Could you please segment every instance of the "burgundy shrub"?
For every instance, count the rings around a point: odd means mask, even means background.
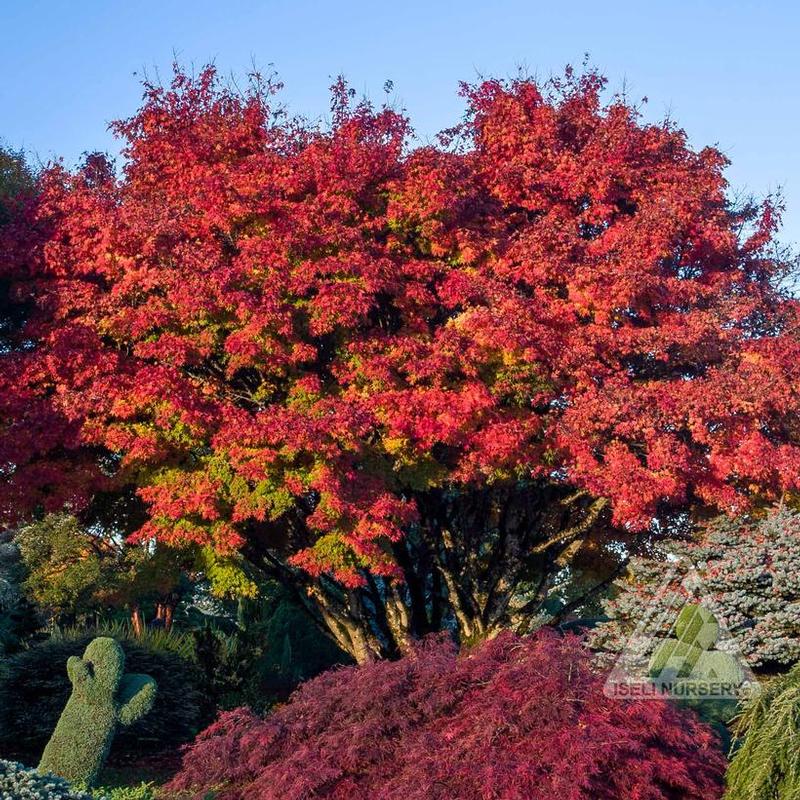
[[[694,716],[665,701],[630,702],[607,698],[602,691],[603,677],[592,670],[587,652],[578,638],[545,631],[525,639],[507,633],[461,656],[444,639],[429,639],[403,660],[333,670],[303,685],[287,704],[263,719],[244,708],[225,713],[186,750],[181,770],[167,789],[196,799],[215,788],[217,800],[303,800],[307,798],[390,800],[708,800],[721,797],[725,760],[713,732]]]

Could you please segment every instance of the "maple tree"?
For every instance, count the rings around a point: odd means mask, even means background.
[[[405,658],[330,671],[302,685],[289,702],[262,718],[245,708],[225,713],[193,742],[184,755],[182,768],[166,789],[200,799],[212,786],[220,800],[252,798],[373,798],[382,800],[448,798],[495,798],[535,800],[557,797],[573,800],[698,798],[721,798],[725,759],[713,732],[693,715],[666,701],[629,702],[604,697],[602,677],[591,670],[588,653],[576,636],[563,638],[547,628],[523,639],[507,632],[459,656],[447,638],[422,642]]]
[[[36,173],[26,159],[24,152],[15,151],[0,145],[0,228],[12,221],[22,205],[31,198],[35,190]],[[12,345],[10,338],[18,329],[24,315],[24,305],[13,302],[10,296],[10,280],[0,272],[0,353],[4,352]]]
[[[2,270],[17,302],[30,306],[26,323],[2,359],[0,382],[0,515],[8,521],[33,510],[86,509],[98,493],[134,487],[148,514],[133,539],[196,549],[231,591],[252,591],[247,568],[258,568],[293,588],[315,617],[358,661],[401,652],[426,631],[455,626],[464,642],[510,626],[524,631],[562,573],[592,543],[595,529],[612,525],[634,537],[673,508],[705,504],[736,512],[796,489],[800,472],[797,417],[800,364],[796,303],[776,288],[786,263],[772,243],[780,212],[774,203],[733,208],[726,197],[725,157],[712,147],[695,152],[673,123],[646,124],[624,98],[601,99],[604,81],[594,73],[567,75],[541,86],[529,79],[464,86],[466,117],[435,146],[410,147],[411,123],[399,111],[354,102],[344,82],[334,86],[330,126],[288,117],[275,102],[272,84],[256,76],[245,92],[224,86],[210,67],[193,78],[178,69],[170,86],[148,86],[138,114],[113,126],[125,141],[122,173],[96,154],[75,172],[53,165],[38,178],[37,193],[2,230]]]

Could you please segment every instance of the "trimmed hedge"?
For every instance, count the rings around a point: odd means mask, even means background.
[[[72,686],[65,670],[68,657],[81,656],[96,634],[87,633],[73,638],[52,638],[5,660],[0,673],[0,752],[28,763],[37,763],[70,696]],[[192,738],[214,712],[201,690],[201,675],[193,663],[172,652],[151,649],[135,640],[124,640],[119,642],[124,651],[127,671],[151,675],[159,687],[152,711],[129,727],[120,729],[112,745],[109,760],[116,763],[173,749]]]
[[[81,658],[74,656],[67,660],[67,672],[73,687],[70,698],[46,747],[38,769],[55,773],[83,786],[93,786],[110,750],[115,735],[119,726],[129,726],[144,717],[152,708],[157,690],[156,684],[150,676],[125,672],[125,656],[120,644],[111,637],[98,637],[90,642]]]

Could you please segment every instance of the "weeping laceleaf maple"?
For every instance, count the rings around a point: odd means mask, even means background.
[[[5,515],[36,504],[63,504],[65,474],[76,504],[93,490],[86,465],[95,462],[97,480],[139,485],[150,519],[134,536],[199,547],[224,557],[238,552],[297,588],[317,618],[359,660],[400,651],[410,638],[452,622],[466,639],[505,626],[524,627],[600,519],[635,533],[666,509],[702,504],[734,509],[796,489],[800,474],[797,417],[800,364],[796,304],[774,288],[784,264],[771,248],[778,215],[772,204],[735,211],[726,200],[725,158],[713,148],[695,152],[673,124],[647,125],[620,99],[601,105],[602,79],[591,73],[539,86],[528,80],[463,87],[469,110],[447,146],[408,149],[409,122],[398,112],[350,102],[345,85],[335,86],[332,123],[324,130],[272,111],[270,87],[257,82],[243,94],[228,89],[207,69],[194,79],[178,71],[170,88],[148,87],[140,112],[114,128],[126,141],[121,178],[98,156],[73,174],[56,165],[41,176],[38,199],[7,232],[4,269],[16,280],[16,297],[34,304],[21,347],[2,357],[3,449],[9,495]]]
[[[504,800],[709,800],[722,797],[725,759],[711,729],[690,713],[667,701],[622,702],[603,696],[603,678],[592,669],[590,655],[575,636],[564,638],[546,628],[525,639],[505,633],[458,656],[448,637],[426,639],[404,659],[330,671],[303,684],[287,703],[262,718],[245,708],[225,712],[185,750],[181,769],[165,788],[176,796],[200,800],[212,789],[219,800],[295,800],[312,797],[322,800],[481,800],[500,797]]]

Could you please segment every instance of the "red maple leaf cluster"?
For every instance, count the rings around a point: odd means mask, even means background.
[[[773,281],[782,264],[768,250],[778,219],[772,205],[737,212],[726,202],[725,159],[716,149],[691,150],[683,133],[670,124],[648,125],[620,98],[602,105],[603,80],[591,73],[539,86],[529,79],[463,88],[469,110],[448,146],[409,148],[410,121],[394,110],[348,103],[346,86],[336,85],[331,126],[324,128],[283,116],[262,84],[242,93],[222,85],[211,67],[194,79],[178,70],[171,87],[150,86],[138,114],[114,127],[126,142],[121,176],[103,157],[92,157],[77,172],[48,168],[24,214],[3,229],[2,273],[14,283],[14,297],[33,308],[15,349],[0,355],[0,474],[5,473],[0,508],[6,520],[33,507],[79,506],[100,485],[135,482],[151,511],[138,537],[212,546],[224,554],[241,547],[252,524],[282,520],[303,499],[315,542],[295,554],[295,563],[356,585],[360,566],[388,576],[396,571],[386,543],[400,538],[416,514],[414,494],[432,487],[534,478],[563,481],[610,500],[615,523],[641,530],[662,506],[699,501],[732,510],[797,487],[800,476],[797,419],[800,364],[796,303],[777,294]]]

